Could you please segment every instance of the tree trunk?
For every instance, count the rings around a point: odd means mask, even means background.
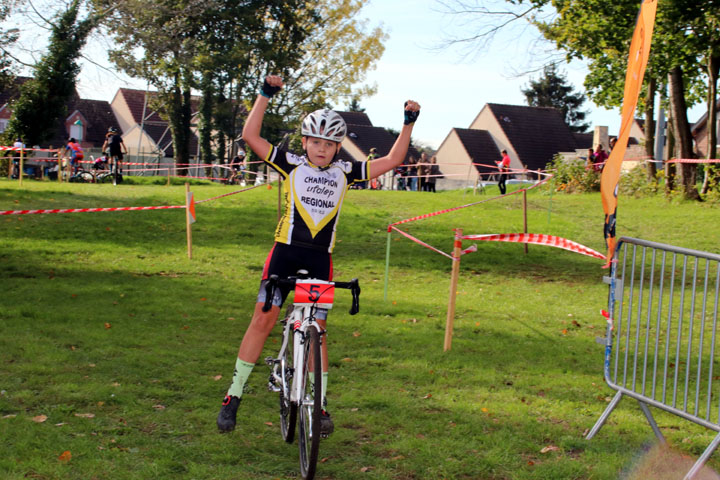
[[[655,118],[654,105],[657,88],[657,83],[655,79],[650,77],[648,84],[645,105],[645,124],[644,128],[645,138],[645,151],[648,158],[646,164],[647,178],[649,183],[655,182],[656,174],[656,163],[652,161],[655,157],[654,145],[655,143]]]
[[[670,161],[674,156],[675,143],[674,130],[674,119],[672,114],[672,110],[668,110],[667,119],[666,149],[668,161],[665,164],[665,189],[666,195],[671,194],[675,187],[676,167],[676,163],[670,163]]]
[[[212,121],[214,108],[215,92],[213,85],[212,75],[207,72],[203,74],[202,83],[202,99],[199,123],[199,139],[202,162],[207,165],[212,164],[214,157],[212,149]]]
[[[714,54],[709,54],[707,60],[708,82],[707,109],[708,107],[707,126],[707,159],[717,159],[717,113],[716,104],[718,76],[720,72],[720,54],[714,51]],[[718,181],[718,166],[713,164],[707,164],[705,170],[705,175],[702,188],[702,193],[707,194],[711,184],[717,185]]]
[[[673,122],[673,132],[676,143],[676,158],[687,159],[694,158],[692,137],[689,122],[687,116],[687,110],[684,87],[683,72],[681,66],[676,66],[671,69],[669,74],[670,108],[672,112]],[[698,200],[700,197],[695,183],[696,169],[696,165],[692,164],[682,163],[680,170],[682,173],[682,180],[684,196],[689,199]]]

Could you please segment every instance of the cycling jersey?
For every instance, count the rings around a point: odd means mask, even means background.
[[[284,213],[278,224],[275,234],[275,242],[325,250],[332,253],[335,241],[336,227],[343,200],[349,188],[353,183],[367,181],[369,176],[369,162],[337,160],[325,167],[316,167],[305,157],[272,147],[264,161],[283,176],[285,204]]]

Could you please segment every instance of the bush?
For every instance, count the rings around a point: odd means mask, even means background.
[[[557,154],[548,165],[548,170],[553,176],[551,182],[555,190],[570,193],[596,192],[600,190],[600,173],[590,169],[586,169],[584,161],[579,158],[571,159],[567,159]]]
[[[639,166],[621,174],[619,185],[619,193],[623,195],[630,195],[637,198],[654,195],[661,191],[664,177],[664,170],[659,170],[651,183],[647,179],[647,172],[645,166]]]

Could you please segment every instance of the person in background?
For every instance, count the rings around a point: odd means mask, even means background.
[[[22,151],[16,151],[13,156],[11,178],[17,180],[19,171],[19,159]],[[20,137],[17,137],[13,145],[14,148],[22,149],[26,148]]]
[[[369,154],[367,158],[367,161],[371,161],[377,157],[377,151],[375,147],[373,147],[369,150]],[[378,180],[379,179],[375,178],[370,180],[370,189],[377,190],[379,185]]]
[[[418,170],[417,165],[418,161],[414,157],[410,157],[407,176],[407,180],[409,183],[409,191],[418,191]]]
[[[607,159],[608,159],[608,155],[601,144],[598,144],[595,151],[593,160],[594,166],[594,170],[597,172],[601,172]]]
[[[75,138],[70,138],[68,142],[63,151],[63,157],[68,153],[70,154],[70,163],[72,170],[73,175],[77,174],[80,167],[80,162],[84,157],[83,149],[82,148]]]
[[[407,167],[404,163],[394,169],[394,172],[397,177],[397,191],[404,191],[406,188],[406,183]]]
[[[437,163],[437,156],[433,155],[430,160],[429,171],[426,180],[426,191],[436,193],[436,183],[437,179],[442,178],[442,174]]]
[[[585,169],[588,170],[595,170],[594,160],[595,156],[594,152],[592,148],[589,148],[586,155],[586,162]]]
[[[429,173],[429,161],[425,152],[421,152],[421,157],[418,164],[418,177],[419,191],[426,191],[426,184],[427,176]]]
[[[496,162],[497,167],[499,171],[499,175],[498,186],[501,195],[506,195],[506,182],[507,172],[509,171],[510,165],[511,160],[508,154],[507,150],[502,150],[502,156],[501,160]]]

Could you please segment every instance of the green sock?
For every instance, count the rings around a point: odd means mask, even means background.
[[[321,399],[323,407],[327,404],[326,397],[328,378],[328,372],[322,372],[322,380],[321,391],[322,399]],[[315,383],[314,379],[315,377],[314,372],[309,372],[309,378],[312,386],[314,387]]]
[[[228,396],[234,396],[240,398],[242,397],[244,386],[254,366],[254,363],[249,363],[237,358],[232,383],[227,393]]]

